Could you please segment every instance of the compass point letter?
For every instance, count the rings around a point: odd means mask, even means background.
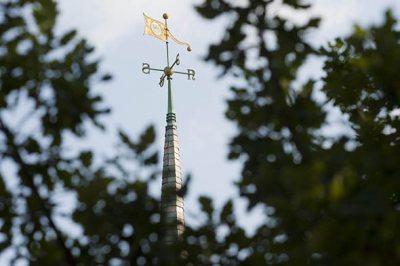
[[[188,80],[195,80],[195,71],[193,69],[188,69],[187,72],[188,70],[187,76],[188,74]]]
[[[147,63],[143,63],[142,66],[142,72],[145,74],[150,74],[150,65]]]

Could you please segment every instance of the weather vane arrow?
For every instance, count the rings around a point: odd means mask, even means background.
[[[170,65],[169,54],[169,39],[171,39],[178,44],[186,46],[189,53],[193,48],[187,43],[179,41],[169,30],[167,22],[168,18],[168,14],[164,13],[163,16],[165,22],[163,23],[144,14],[145,26],[145,30],[144,34],[150,35],[163,41],[166,43],[166,48],[167,66],[163,69],[153,68],[152,69],[148,63],[142,63],[142,72],[145,74],[150,74],[151,71],[155,71],[164,72],[160,78],[159,84],[162,88],[166,77],[168,81],[169,95],[170,99],[170,83],[173,74],[182,74],[187,76],[189,80],[195,80],[195,71],[192,69],[187,69],[187,72],[175,71],[174,67],[180,64],[179,54],[177,54],[176,58],[172,65]]]

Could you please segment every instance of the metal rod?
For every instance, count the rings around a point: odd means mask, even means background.
[[[167,67],[169,67],[170,66],[169,61],[169,49],[168,34],[168,29],[167,22],[167,18],[165,18],[165,22],[166,34],[166,43],[167,59]]]
[[[186,72],[174,71],[174,74],[181,74],[188,75],[190,74]]]
[[[165,71],[161,69],[151,68],[146,68],[150,70],[151,70],[164,72]]]
[[[170,68],[172,69],[175,65],[177,61],[175,61]]]
[[[173,99],[171,83],[172,78],[169,76],[167,76],[168,88],[168,114],[170,114],[174,113],[173,106]],[[167,65],[168,69],[170,67],[169,58],[169,53],[168,34],[168,29],[167,20],[168,16],[165,17],[166,36],[166,42],[167,60]]]
[[[168,41],[166,41],[166,45],[167,55],[167,65],[169,68],[169,52]]]
[[[172,78],[168,76],[167,78],[168,86],[168,113],[174,113],[173,103],[173,99],[171,83]]]

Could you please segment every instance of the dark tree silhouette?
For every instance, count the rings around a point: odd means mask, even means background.
[[[399,104],[400,86],[396,68],[399,63],[400,41],[395,19],[389,12],[383,25],[366,29],[356,27],[353,34],[343,40],[337,40],[319,51],[314,50],[304,39],[308,30],[318,25],[318,19],[311,19],[303,25],[296,24],[278,15],[270,18],[266,15],[272,1],[251,1],[243,8],[222,0],[207,0],[197,8],[200,14],[209,20],[221,16],[229,16],[233,19],[221,41],[211,46],[205,59],[223,68],[223,73],[236,77],[239,83],[231,88],[232,96],[228,103],[226,117],[237,124],[239,132],[231,142],[230,160],[240,158],[244,161],[241,180],[237,184],[241,195],[249,200],[249,209],[260,203],[264,206],[270,222],[259,229],[254,239],[257,243],[251,251],[248,260],[253,265],[271,264],[304,265],[394,265],[400,260],[398,231],[395,225],[399,223],[399,189],[400,185],[399,148]],[[326,95],[327,101],[323,103],[316,101],[312,94],[317,90],[314,81],[308,81],[298,89],[293,84],[305,59],[312,54],[323,57],[325,61],[322,93]],[[319,131],[326,123],[325,111],[334,108],[339,108],[344,118],[349,118],[348,128],[354,132],[348,136],[327,137]],[[282,3],[293,10],[302,10],[308,8],[299,0],[290,0]],[[249,35],[253,40],[250,46],[247,42]]]

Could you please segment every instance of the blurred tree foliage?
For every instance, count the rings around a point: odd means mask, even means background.
[[[137,163],[139,169],[146,165],[147,175],[154,175],[158,156],[150,149],[155,137],[154,129],[150,126],[137,142],[131,141],[127,135],[121,132],[121,151],[119,155],[97,165],[92,151],[82,151],[75,154],[66,142],[66,137],[80,138],[84,137],[90,122],[100,128],[105,128],[99,118],[110,111],[102,104],[102,98],[91,90],[94,82],[104,82],[112,77],[107,74],[99,74],[99,62],[92,57],[93,48],[73,30],[60,34],[55,31],[56,19],[58,14],[56,2],[52,0],[9,0],[0,2],[0,166],[0,255],[6,253],[12,263],[28,262],[33,265],[122,265],[124,261],[134,261],[145,253],[145,247],[157,241],[158,202],[148,194],[148,183],[135,177],[122,166],[124,160],[130,159]],[[65,206],[66,195],[72,195],[76,204],[72,214],[60,207]],[[75,224],[75,229],[66,229],[65,224]],[[80,236],[71,237],[73,231]]]
[[[309,30],[318,26],[318,18],[299,25],[280,15],[268,13],[274,1],[249,1],[247,5],[239,6],[223,0],[206,0],[196,9],[206,18],[228,17],[231,21],[221,42],[211,46],[206,59],[221,67],[223,75],[232,75],[239,81],[232,89],[232,97],[228,102],[227,117],[238,125],[239,133],[231,142],[230,158],[243,160],[242,178],[238,184],[241,196],[249,200],[249,208],[260,205],[265,207],[266,223],[255,229],[255,234],[250,236],[238,225],[232,200],[218,210],[210,198],[200,197],[199,225],[193,228],[188,224],[183,240],[175,246],[167,248],[162,245],[163,232],[160,228],[159,200],[149,194],[149,186],[160,177],[154,127],[149,126],[138,138],[132,138],[120,130],[116,153],[103,160],[89,150],[74,151],[66,138],[83,139],[90,124],[104,130],[101,117],[109,112],[100,96],[92,91],[93,84],[110,80],[111,76],[100,71],[91,46],[74,31],[63,33],[55,31],[58,12],[55,0],[5,0],[0,3],[0,254],[9,256],[12,264],[26,262],[32,265],[394,265],[400,260],[399,206],[399,81],[396,68],[400,62],[399,32],[395,30],[396,21],[389,12],[382,26],[365,29],[357,27],[351,36],[316,50],[306,42],[305,37]],[[322,56],[325,60],[322,91],[328,100],[323,104],[314,98],[316,88],[314,80],[295,87],[299,69],[310,55]],[[330,138],[322,134],[329,108],[338,108],[347,119],[352,133],[347,136]],[[283,5],[295,12],[305,12],[308,7],[297,0],[283,0]],[[75,206],[66,211],[64,199],[68,194]]]
[[[242,176],[237,185],[242,196],[248,199],[250,209],[257,205],[263,205],[270,222],[258,230],[252,242],[254,247],[248,253],[250,265],[397,265],[400,260],[400,212],[400,123],[400,80],[397,75],[400,62],[400,33],[396,29],[396,21],[389,11],[386,15],[383,25],[366,29],[356,27],[353,34],[343,40],[338,39],[320,50],[316,50],[306,42],[307,33],[313,28],[318,26],[319,19],[313,18],[302,24],[294,23],[290,16],[272,12],[274,1],[247,1],[247,5],[239,5],[232,1],[220,0],[206,0],[196,8],[202,16],[211,20],[221,17],[231,20],[221,41],[210,46],[206,60],[222,68],[222,74],[235,76],[237,83],[231,88],[232,94],[226,113],[227,118],[236,123],[239,132],[230,143],[230,159],[241,159],[243,163]],[[299,69],[310,55],[322,56],[325,61],[322,91],[327,100],[323,102],[314,96],[318,88],[312,79],[301,86],[293,82],[298,78]],[[347,125],[351,133],[346,136],[330,137],[322,133],[327,124],[327,112],[334,108],[340,109],[342,116],[348,120]],[[298,0],[283,0],[282,4],[291,14],[304,12],[309,7]]]

